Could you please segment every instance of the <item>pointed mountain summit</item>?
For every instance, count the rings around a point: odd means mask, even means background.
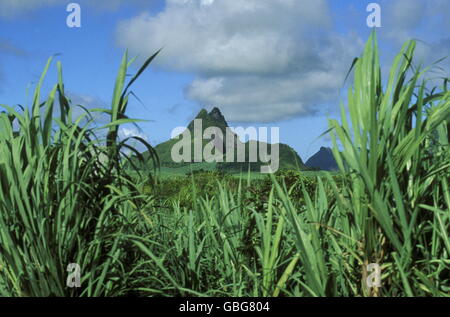
[[[211,118],[216,122],[218,122],[226,125],[227,127],[228,125],[226,121],[225,118],[222,114],[219,108],[215,107],[214,107],[209,114],[210,118]]]
[[[215,107],[209,112],[205,109],[201,109],[195,118],[188,124],[187,129],[190,133],[191,138],[190,142],[192,147],[191,156],[191,162],[184,162],[178,163],[173,161],[171,155],[172,149],[181,139],[175,138],[162,143],[155,147],[156,152],[160,160],[162,167],[173,168],[179,168],[190,164],[205,167],[205,163],[213,169],[218,169],[223,171],[232,172],[246,171],[250,166],[250,169],[255,171],[260,170],[261,165],[266,167],[267,163],[259,162],[248,162],[250,145],[255,143],[259,154],[259,148],[263,146],[267,146],[270,154],[270,145],[262,142],[252,141],[242,143],[237,134],[233,133],[234,137],[234,144],[235,158],[238,158],[236,153],[238,145],[244,145],[245,151],[245,162],[227,162],[224,156],[224,162],[207,163],[205,162],[194,162],[194,143],[198,138],[202,138],[201,143],[204,147],[212,140],[203,139],[204,131],[209,128],[215,127],[221,130],[223,135],[223,139],[215,135],[214,144],[223,144],[221,155],[225,155],[228,149],[226,142],[226,131],[229,126],[225,118],[219,108]],[[287,145],[279,143],[279,169],[304,169],[305,167],[303,162],[294,149]],[[198,127],[201,122],[201,133],[195,133],[195,127]]]
[[[331,171],[338,170],[338,167],[332,152],[331,148],[325,147],[321,147],[319,151],[309,158],[305,164],[308,167],[313,168],[317,168],[321,170]]]
[[[204,109],[201,110],[194,119],[189,123],[188,128],[192,133],[194,130],[194,123],[195,119],[201,119],[202,121],[202,129],[203,131],[208,128],[212,127],[216,127],[220,129],[225,136],[226,127],[227,129],[228,125],[228,124],[221,112],[217,107],[214,107],[209,113]]]
[[[192,138],[191,142],[193,145],[196,135],[194,129],[196,120],[201,120],[201,135],[203,135],[204,131],[208,128],[216,127],[220,129],[225,137],[226,133],[226,128],[229,126],[224,117],[219,109],[216,107],[209,112],[205,109],[201,109],[192,121],[188,124],[187,129],[190,133]],[[171,155],[171,151],[173,146],[180,140],[176,138],[162,143],[156,146],[155,149],[159,157],[162,167],[178,167],[189,164],[191,163],[179,163],[173,162]],[[202,140],[202,145],[204,146],[211,140]],[[194,149],[192,144],[192,155],[191,153],[192,160],[190,161],[194,162],[193,153]],[[225,140],[221,140],[223,144]],[[223,149],[226,148],[224,144]]]

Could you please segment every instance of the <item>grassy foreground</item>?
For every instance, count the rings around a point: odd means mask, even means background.
[[[40,88],[51,61],[47,65],[35,92],[31,108],[17,109],[5,106],[0,118],[0,296],[365,296],[450,296],[450,290],[450,172],[450,93],[445,85],[429,91],[425,75],[427,70],[413,65],[415,42],[406,43],[394,61],[387,81],[381,81],[376,37],[372,34],[360,59],[355,60],[353,84],[348,89],[348,105],[342,105],[341,123],[330,119],[330,131],[334,144],[333,152],[340,167],[340,175],[325,174],[311,178],[293,171],[263,179],[223,177],[207,172],[153,183],[152,178],[138,170],[130,171],[125,149],[139,158],[139,153],[117,137],[119,124],[133,122],[125,116],[130,86],[157,54],[153,55],[126,85],[127,69],[131,63],[125,54],[116,80],[111,109],[93,109],[110,115],[112,121],[101,129],[107,133],[104,139],[91,121],[89,111],[81,118],[74,118],[72,105],[65,95],[61,68],[58,63],[59,80],[45,101],[41,104]],[[368,288],[366,281],[370,274],[366,268],[371,262],[381,265],[381,288]],[[81,270],[81,288],[66,287],[69,263],[79,263]],[[60,108],[58,117],[54,109],[56,103]],[[153,153],[149,145],[137,138]]]

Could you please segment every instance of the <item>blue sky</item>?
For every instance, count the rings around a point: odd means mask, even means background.
[[[143,102],[145,107],[135,100],[131,101],[128,113],[130,117],[152,121],[140,124],[141,132],[126,127],[125,134],[142,133],[154,145],[168,139],[172,130],[178,126],[185,126],[201,108],[219,107],[232,126],[279,126],[281,142],[291,144],[305,161],[321,147],[331,145],[326,138],[318,138],[327,128],[327,117],[338,118],[339,93],[344,78],[353,58],[359,54],[371,30],[366,23],[366,6],[373,1],[353,0],[346,1],[258,0],[128,0],[67,1],[61,0],[0,0],[0,104],[28,105],[27,87],[32,88],[38,79],[48,57],[58,53],[57,59],[63,63],[65,86],[74,101],[91,107],[106,106],[110,103],[115,78],[122,54],[127,47],[131,56],[147,57],[162,46],[163,51],[154,64],[135,85],[133,90]],[[450,0],[392,0],[380,2],[382,27],[377,30],[380,42],[384,72],[405,40],[412,38],[421,40],[418,46],[418,60],[429,63],[450,54]],[[81,5],[81,28],[69,28],[66,24],[66,7],[72,1]],[[55,82],[56,68],[52,67],[44,88],[48,91]],[[449,76],[450,64],[447,59],[441,64],[442,72]]]

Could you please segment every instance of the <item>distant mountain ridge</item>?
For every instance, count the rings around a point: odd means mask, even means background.
[[[338,167],[332,152],[331,148],[325,147],[321,147],[320,150],[307,160],[305,164],[307,167],[317,169],[323,170],[330,171],[338,170]]]
[[[267,146],[269,156],[271,148],[270,144],[257,141],[250,141],[242,143],[237,135],[234,133],[234,150],[236,150],[238,144],[245,146],[245,162],[237,162],[237,154],[234,152],[235,162],[221,162],[216,163],[216,169],[226,171],[233,172],[242,170],[245,171],[249,169],[253,171],[259,170],[261,166],[265,166],[269,163],[260,161],[254,162],[249,162],[249,150],[251,144],[258,149],[258,154],[260,146]],[[229,126],[225,118],[219,108],[215,107],[209,112],[203,108],[187,127],[191,135],[191,145],[193,150],[194,146],[194,119],[200,119],[202,124],[202,135],[207,128],[214,127],[221,129],[224,139],[226,135],[226,131]],[[177,137],[162,143],[156,146],[155,150],[160,160],[162,167],[170,167],[174,168],[190,164],[194,164],[194,151],[191,152],[191,162],[184,162],[178,163],[173,161],[171,153],[173,146],[180,141]],[[279,169],[306,169],[302,160],[295,150],[288,145],[279,143]],[[224,155],[226,155],[227,147],[225,143],[226,140],[222,140],[223,144]],[[212,140],[201,140],[203,147]]]

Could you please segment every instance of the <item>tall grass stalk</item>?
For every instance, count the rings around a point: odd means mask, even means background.
[[[124,247],[126,242],[123,238],[130,224],[130,209],[136,210],[146,207],[147,198],[140,195],[124,168],[127,157],[121,153],[125,149],[137,151],[127,145],[127,140],[118,140],[117,135],[119,125],[136,121],[126,117],[125,112],[128,102],[129,88],[156,55],[152,56],[125,87],[125,75],[130,64],[125,53],[117,77],[111,109],[95,109],[87,111],[78,117],[74,117],[74,109],[64,90],[62,67],[58,62],[58,82],[54,85],[45,101],[41,101],[41,89],[52,62],[50,58],[36,87],[31,107],[21,107],[21,112],[10,106],[2,105],[5,110],[0,116],[0,295],[13,296],[91,296],[122,295],[124,278],[127,273],[123,263],[129,255]],[[68,276],[67,268],[70,263],[77,263],[81,266],[83,288],[70,288],[65,284]],[[100,129],[108,129],[107,140],[101,141],[91,115],[92,111],[100,111],[110,116],[110,122]],[[136,138],[142,143],[153,153],[149,144],[142,139]],[[55,106],[59,101],[60,113],[56,117]]]

